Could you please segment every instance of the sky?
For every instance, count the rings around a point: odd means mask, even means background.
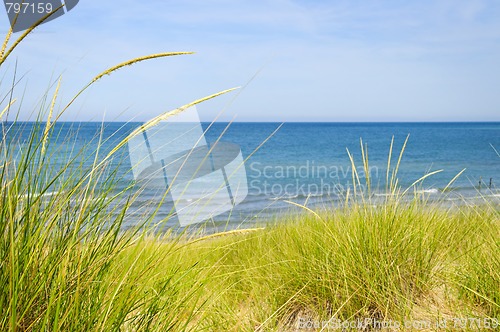
[[[21,119],[33,119],[45,92],[53,93],[55,80],[63,76],[57,103],[58,110],[94,76],[112,66],[135,57],[159,52],[192,51],[196,54],[158,59],[128,67],[102,79],[84,93],[61,119],[69,121],[144,121],[197,99],[228,88],[241,87],[238,91],[199,105],[198,110],[203,120],[266,121],[278,122],[301,121],[353,122],[366,121],[500,121],[500,0],[425,0],[413,1],[391,0],[341,0],[337,1],[275,0],[270,1],[217,0],[149,1],[129,0],[111,1],[81,0],[75,8],[62,16],[41,26],[22,43],[0,70],[2,97],[10,86],[14,69],[22,79],[16,89]],[[0,17],[0,33],[5,34],[10,26],[4,12]]]

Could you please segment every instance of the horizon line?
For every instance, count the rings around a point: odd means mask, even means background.
[[[260,123],[264,124],[267,123],[271,124],[282,123],[296,123],[319,124],[351,124],[355,123],[376,124],[382,123],[403,124],[425,124],[454,123],[458,124],[465,123],[500,123],[500,120],[484,120],[462,121],[299,121],[295,120],[291,121],[203,121],[202,119],[201,123],[251,123],[255,124]],[[55,123],[143,123],[149,120],[139,121],[120,121],[116,120],[108,121],[79,120],[72,121],[66,120],[60,120]],[[46,123],[46,121],[40,121],[26,120],[24,121],[2,121],[2,124],[27,123]]]

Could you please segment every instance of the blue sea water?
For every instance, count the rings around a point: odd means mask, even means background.
[[[399,184],[404,189],[429,172],[443,170],[427,178],[412,190],[424,193],[429,199],[445,201],[458,204],[479,199],[484,196],[495,202],[500,201],[500,132],[500,122],[484,123],[286,123],[281,126],[277,123],[203,123],[208,143],[219,139],[239,145],[244,158],[249,190],[248,197],[230,213],[219,215],[209,222],[229,228],[248,227],[263,222],[292,207],[289,201],[310,206],[333,206],[345,196],[347,189],[352,193],[353,187],[352,169],[348,151],[352,154],[362,186],[365,190],[367,175],[363,169],[360,142],[361,138],[368,155],[370,167],[368,173],[374,198],[386,195],[386,171],[391,142],[394,137],[391,170],[395,166],[405,139],[409,136],[398,174]],[[101,155],[105,154],[141,123],[58,123],[54,131],[58,138],[53,141],[52,149],[57,149],[53,162],[62,164],[67,158],[56,159],[86,147],[85,151],[94,151],[98,145],[98,137],[102,130]],[[123,160],[114,162],[120,178],[117,191],[133,182],[127,155],[128,151],[125,147],[122,152]],[[17,123],[10,132],[15,133],[21,145],[34,123]],[[464,169],[463,173],[451,186],[452,191],[442,192],[449,182]],[[150,198],[144,193],[133,206],[139,207]],[[158,218],[165,218],[171,211],[167,209],[158,213]],[[126,220],[129,226],[135,224],[134,216]],[[174,217],[168,223],[172,228],[177,225]],[[89,157],[86,162],[89,167],[94,160]]]

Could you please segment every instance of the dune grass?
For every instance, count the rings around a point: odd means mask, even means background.
[[[146,279],[147,287],[155,287],[156,279],[166,271],[176,271],[188,289],[196,289],[196,296],[187,302],[201,304],[188,326],[194,330],[230,330],[239,331],[262,330],[295,330],[302,321],[321,322],[331,320],[351,321],[369,318],[381,321],[426,321],[435,323],[444,319],[467,318],[498,319],[500,281],[499,274],[499,225],[498,210],[488,205],[449,210],[413,203],[404,204],[388,204],[376,207],[354,204],[332,211],[319,212],[315,215],[299,215],[277,220],[275,225],[263,229],[194,242],[185,239],[172,246],[171,240],[146,239],[138,245],[152,257],[166,257],[163,261],[153,268]],[[138,248],[125,250],[122,258],[129,262]]]
[[[409,191],[399,188],[394,174],[390,174],[393,193],[376,205],[365,195],[348,195],[342,206],[312,210],[305,206],[301,214],[279,216],[262,229],[242,230],[206,237],[152,232],[148,226],[123,232],[121,227],[133,196],[110,195],[119,175],[94,155],[82,151],[75,153],[93,162],[85,163],[77,158],[69,159],[62,170],[51,169],[50,159],[60,156],[49,135],[47,140],[39,139],[41,135],[47,135],[46,126],[33,125],[28,142],[17,158],[7,142],[2,151],[4,157],[0,179],[0,225],[2,232],[0,243],[0,311],[0,330],[23,331],[200,331],[294,330],[306,323],[365,320],[406,322],[411,321],[436,322],[458,318],[498,319],[500,304],[500,221],[498,203],[485,201],[482,205],[445,208],[438,204],[432,204],[416,194],[408,199]],[[146,218],[137,226],[147,226]]]
[[[298,215],[278,216],[263,229],[233,231],[219,236],[194,237],[187,234],[155,233],[148,226],[152,216],[145,216],[132,230],[122,231],[122,225],[134,196],[113,191],[120,176],[113,159],[132,136],[127,137],[105,155],[99,150],[105,137],[95,137],[96,151],[89,145],[66,156],[54,142],[60,134],[54,125],[80,94],[107,74],[126,66],[155,58],[188,53],[179,52],[157,54],[127,61],[99,74],[59,111],[54,110],[59,89],[59,82],[52,97],[42,102],[37,119],[19,153],[19,140],[10,133],[15,123],[3,124],[0,164],[0,331],[294,331],[304,322],[366,319],[404,321],[419,320],[436,322],[443,318],[481,318],[498,319],[500,310],[500,223],[498,202],[485,202],[481,205],[447,208],[427,202],[419,197],[403,199],[412,193],[398,186],[397,173],[401,159],[400,154],[395,167],[391,166],[392,152],[388,159],[387,190],[393,194],[380,204],[372,204],[367,193],[348,193],[344,204],[328,209],[311,210],[306,207]],[[15,83],[0,96],[6,105],[0,116],[15,112]],[[11,44],[9,32],[0,54],[0,66],[30,31]],[[197,103],[215,97],[218,93],[158,116],[144,125],[151,126]],[[367,147],[361,143],[364,168],[368,168]],[[50,160],[65,159],[62,169],[53,168]],[[352,173],[353,182],[360,185],[359,175]]]

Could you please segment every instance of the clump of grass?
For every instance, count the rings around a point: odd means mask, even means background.
[[[275,225],[249,232],[235,232],[222,236],[191,240],[187,238],[172,240],[145,239],[140,246],[157,254],[167,247],[170,256],[146,273],[159,274],[172,271],[185,276],[186,293],[196,284],[195,298],[205,304],[193,313],[193,318],[186,326],[196,330],[295,330],[301,321],[363,321],[368,318],[374,321],[400,321],[424,320],[434,323],[440,320],[467,317],[498,318],[498,271],[495,259],[487,259],[498,252],[484,236],[500,226],[497,208],[466,206],[459,209],[446,209],[436,206],[422,205],[420,199],[407,203],[372,206],[354,203],[332,211],[319,211],[309,214],[279,218]],[[129,259],[134,256],[134,246],[123,253]],[[190,298],[185,303],[195,304]],[[155,284],[148,279],[147,284]]]
[[[1,97],[9,102],[2,112],[2,140],[0,164],[0,295],[0,330],[44,331],[128,330],[177,330],[183,327],[199,304],[193,297],[202,277],[193,277],[197,272],[189,273],[187,268],[179,274],[176,270],[147,273],[168,257],[169,250],[162,246],[162,255],[152,255],[150,250],[145,253],[140,250],[141,239],[147,235],[145,228],[153,216],[137,221],[137,226],[124,233],[121,227],[134,196],[128,194],[127,188],[118,193],[114,190],[122,174],[117,173],[122,157],[120,147],[126,143],[126,138],[103,158],[101,149],[106,138],[99,136],[80,149],[71,148],[71,138],[60,137],[65,133],[57,132],[56,123],[60,117],[85,90],[106,75],[126,66],[162,57],[189,54],[188,52],[154,54],[126,61],[97,75],[57,113],[55,107],[60,85],[60,78],[51,99],[46,95],[42,102],[34,123],[6,122],[5,118],[17,111],[13,109],[16,82]],[[41,21],[9,45],[11,33],[5,39],[0,56],[0,64],[4,64],[11,53]],[[180,112],[190,106],[221,94],[206,97],[160,116],[164,117]],[[133,250],[131,258],[122,256],[126,248]],[[62,145],[69,145],[69,152],[63,150]],[[140,286],[148,280],[148,287]],[[193,276],[184,282],[187,275]]]
[[[22,145],[23,150],[20,154],[14,153],[18,146],[16,137],[6,134],[0,176],[0,286],[1,330],[53,331],[92,330],[112,330],[126,326],[134,330],[148,325],[160,312],[163,318],[155,322],[159,330],[182,324],[181,311],[170,310],[179,306],[190,296],[179,291],[182,277],[176,275],[175,271],[166,271],[158,278],[154,288],[143,288],[139,286],[145,271],[152,269],[162,259],[152,255],[146,257],[138,250],[133,252],[133,259],[122,266],[115,265],[126,248],[131,247],[143,236],[138,227],[127,232],[120,230],[131,200],[125,193],[111,194],[118,175],[115,169],[109,169],[107,165],[98,163],[97,152],[89,154],[83,149],[67,156],[67,161],[61,169],[54,169],[51,160],[62,157],[57,146],[52,146],[53,133],[47,133],[41,123],[35,123],[32,128],[27,128],[30,137]],[[5,124],[11,132],[22,124]],[[171,281],[175,274],[177,284]],[[141,269],[136,269],[139,259]],[[121,206],[116,203],[125,201]]]
[[[457,282],[459,286],[460,295],[463,299],[472,303],[481,311],[491,317],[500,317],[500,226],[498,221],[499,217],[497,212],[495,216],[496,220],[481,218],[482,223],[481,230],[477,239],[468,244],[469,250],[464,253],[463,262],[463,269],[457,271]]]

